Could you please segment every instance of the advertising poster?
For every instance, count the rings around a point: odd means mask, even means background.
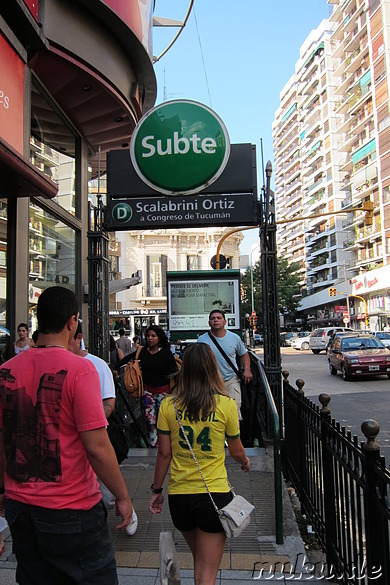
[[[24,89],[24,64],[17,54],[9,44],[5,38],[0,34],[0,120],[1,136],[5,140],[20,153],[23,153],[23,97]]]
[[[185,280],[168,282],[169,310],[169,327],[171,331],[204,331],[209,328],[208,321],[209,313],[214,309],[221,309],[225,313],[227,324],[227,329],[239,329],[239,284],[238,279],[215,279],[201,280]]]

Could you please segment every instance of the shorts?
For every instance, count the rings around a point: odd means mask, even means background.
[[[209,533],[215,533],[224,532],[222,525],[216,512],[209,496],[206,492],[198,494],[174,494],[168,496],[169,507],[173,523],[176,529],[182,532],[192,531],[196,528]],[[225,493],[212,493],[212,496],[218,508],[222,508],[230,502],[233,496],[230,491]]]
[[[242,420],[241,411],[241,405],[242,401],[241,392],[241,383],[239,378],[235,375],[230,379],[224,382],[226,391],[229,397],[235,400],[238,412],[239,420]]]

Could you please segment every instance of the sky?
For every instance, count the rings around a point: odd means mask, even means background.
[[[228,130],[231,143],[249,143],[256,144],[258,187],[263,185],[261,149],[262,144],[264,164],[269,160],[273,161],[272,126],[275,112],[279,105],[280,92],[293,74],[300,48],[310,32],[329,16],[330,6],[326,0],[246,0],[195,0],[193,9],[186,26],[173,46],[155,65],[158,91],[156,105],[166,100],[179,99],[190,99],[208,105],[220,116]],[[155,15],[183,21],[191,0],[156,0]],[[153,54],[159,56],[174,37],[178,28],[163,29],[159,27],[153,30]],[[245,238],[240,248],[242,254],[250,254],[251,247],[258,242],[258,228],[244,232]]]

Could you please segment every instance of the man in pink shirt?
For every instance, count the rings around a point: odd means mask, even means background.
[[[10,527],[17,562],[16,579],[20,585],[35,585],[63,583],[114,585],[118,583],[113,546],[97,480],[96,474],[115,496],[117,513],[123,518],[117,528],[123,528],[129,524],[133,509],[126,485],[120,472],[114,451],[108,438],[97,371],[90,362],[68,351],[68,345],[76,330],[78,322],[78,302],[73,292],[63,287],[52,287],[44,290],[38,301],[37,311],[39,335],[36,347],[4,363],[0,369],[0,514],[5,516]]]

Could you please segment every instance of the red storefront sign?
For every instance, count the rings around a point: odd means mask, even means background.
[[[24,86],[24,64],[20,58],[2,35],[0,33],[0,127],[1,137],[23,155],[23,108]]]
[[[154,3],[150,0],[127,0],[126,2],[123,0],[103,0],[105,4],[107,4],[135,34],[147,51],[151,54],[152,49],[151,44],[151,29]]]
[[[25,3],[28,8],[36,21],[38,22],[38,16],[39,0],[24,0]]]

